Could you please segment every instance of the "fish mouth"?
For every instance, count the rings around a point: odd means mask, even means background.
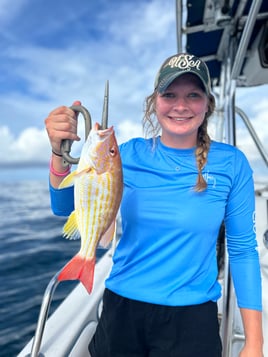
[[[111,135],[112,133],[113,135],[114,130],[112,125],[111,127],[106,129],[101,130],[100,129],[98,133],[100,137],[107,137]]]
[[[94,127],[94,129],[97,133],[99,137],[103,140],[104,140],[112,134],[113,134],[114,130],[112,125],[111,127],[106,129],[102,129],[101,125],[98,123],[96,123]]]

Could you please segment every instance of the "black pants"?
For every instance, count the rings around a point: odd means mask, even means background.
[[[92,357],[221,357],[221,343],[219,335],[219,328],[217,314],[217,304],[213,302],[208,302],[203,304],[181,307],[172,307],[145,303],[121,297],[106,289],[104,294],[102,315],[95,334],[89,346],[89,351]]]

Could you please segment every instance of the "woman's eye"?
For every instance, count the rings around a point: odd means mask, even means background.
[[[174,96],[174,94],[169,92],[165,92],[162,96],[162,97],[169,98],[173,98]]]
[[[193,98],[198,97],[200,97],[200,94],[196,92],[192,92],[191,94],[190,92],[188,96]]]

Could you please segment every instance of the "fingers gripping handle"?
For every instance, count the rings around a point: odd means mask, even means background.
[[[61,151],[63,158],[63,163],[65,167],[69,164],[76,164],[78,163],[80,158],[73,158],[70,154],[72,142],[73,141],[65,139],[67,140],[62,140],[61,147]],[[76,113],[80,113],[83,115],[85,122],[85,140],[86,140],[90,131],[92,126],[92,122],[90,113],[89,112],[85,107],[81,106],[71,106],[70,109],[71,109]]]
[[[78,163],[80,158],[73,158],[70,154],[72,142],[71,140],[63,140],[61,144],[61,151],[63,158],[63,164],[64,166],[68,166],[70,164],[76,164]],[[80,113],[83,115],[85,122],[85,140],[86,140],[92,127],[92,121],[91,116],[89,112],[85,107],[81,106],[71,106],[70,108],[76,113]],[[101,125],[102,129],[107,129],[108,127],[108,114],[109,92],[109,81],[107,80],[106,82],[104,95],[104,99],[102,117],[102,121]]]

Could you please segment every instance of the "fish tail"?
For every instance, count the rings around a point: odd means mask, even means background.
[[[95,262],[95,257],[94,257],[87,259],[78,254],[72,258],[63,268],[58,277],[59,282],[60,281],[69,280],[80,280],[81,282],[85,287],[89,294],[90,293],[91,293],[93,285],[94,274]]]

